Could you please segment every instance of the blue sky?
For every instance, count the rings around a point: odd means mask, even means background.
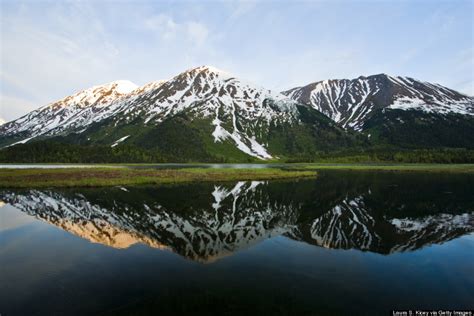
[[[72,1],[62,2],[1,0],[0,56],[1,62],[0,117],[10,121],[33,109],[88,87],[120,79],[127,79],[139,85],[155,80],[170,78],[187,69],[201,65],[212,65],[262,86],[278,91],[320,80],[334,78],[349,78],[379,73],[409,76],[427,81],[436,82],[470,95],[474,95],[474,1],[466,0],[386,1],[382,0],[348,1],[95,1]]]

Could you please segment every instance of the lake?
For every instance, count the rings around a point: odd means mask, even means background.
[[[252,181],[128,187],[57,189],[0,189],[0,311],[1,315],[74,315],[219,314],[351,314],[388,315],[392,309],[474,309],[474,176],[465,174],[322,171],[317,179],[282,181]]]
[[[92,168],[115,167],[113,168],[124,167],[128,168],[165,169],[200,168],[213,168],[224,169],[228,168],[237,169],[248,168],[252,169],[269,168],[279,168],[287,166],[289,164],[280,163],[273,163],[269,164],[265,163],[245,163],[247,164],[229,163],[222,164],[216,163],[161,163],[159,164],[0,164],[0,169],[53,169],[76,168]],[[300,166],[309,165],[311,164],[299,164]]]

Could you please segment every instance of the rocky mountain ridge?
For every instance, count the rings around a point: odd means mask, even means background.
[[[325,114],[345,128],[351,128],[359,131],[364,130],[364,123],[377,111],[387,109],[414,110],[430,113],[446,114],[451,113],[474,116],[474,98],[460,93],[440,85],[414,79],[409,77],[391,76],[384,74],[380,74],[366,77],[362,76],[352,80],[346,79],[327,80],[315,82],[302,87],[298,87],[281,92],[298,102],[308,104]]]

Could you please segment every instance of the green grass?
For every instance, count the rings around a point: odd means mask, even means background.
[[[54,169],[4,169],[0,170],[0,187],[7,188],[27,188],[50,187],[91,187],[125,185],[156,184],[164,184],[188,182],[225,181],[241,181],[283,179],[309,177],[316,177],[317,172],[313,170],[288,170],[274,168],[252,169],[220,169],[198,168],[174,169],[142,169],[120,168],[102,168],[76,168]]]
[[[392,172],[390,171],[421,172],[439,172],[462,173],[474,173],[474,164],[396,164],[384,163],[362,164],[348,164],[326,163],[315,164],[298,164],[298,169],[311,170],[342,170],[365,171],[385,171]]]

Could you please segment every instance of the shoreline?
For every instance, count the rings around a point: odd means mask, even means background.
[[[403,163],[381,162],[353,163],[336,162],[292,163],[264,162],[238,163],[214,163],[190,162],[188,163],[89,163],[24,163],[0,163],[0,170],[13,169],[74,169],[107,168],[148,167],[147,169],[163,170],[168,169],[196,168],[203,169],[279,169],[293,169],[297,170],[306,169],[354,169],[363,170],[367,169],[374,170],[388,169],[397,170],[418,170],[433,169],[442,170],[455,169],[474,170],[474,164],[470,163]]]
[[[276,180],[285,179],[308,178],[316,178],[317,174],[316,170],[296,170],[273,168],[235,169],[190,168],[176,169],[136,169],[124,167],[120,168],[107,167],[103,168],[60,168],[52,169],[0,169],[0,188],[36,188],[59,187],[98,187],[122,185],[150,185],[200,182],[251,181]]]
[[[395,172],[443,173],[460,174],[474,174],[474,164],[345,164],[333,163],[331,164],[269,164],[265,165],[241,164],[163,164],[145,165],[141,164],[133,165],[128,164],[106,165],[59,165],[48,165],[42,164],[37,168],[33,165],[26,165],[22,168],[5,168],[4,164],[0,169],[0,188],[76,187],[96,187],[122,185],[161,184],[166,184],[192,182],[205,182],[244,181],[289,179],[316,177],[319,171],[340,171]]]

